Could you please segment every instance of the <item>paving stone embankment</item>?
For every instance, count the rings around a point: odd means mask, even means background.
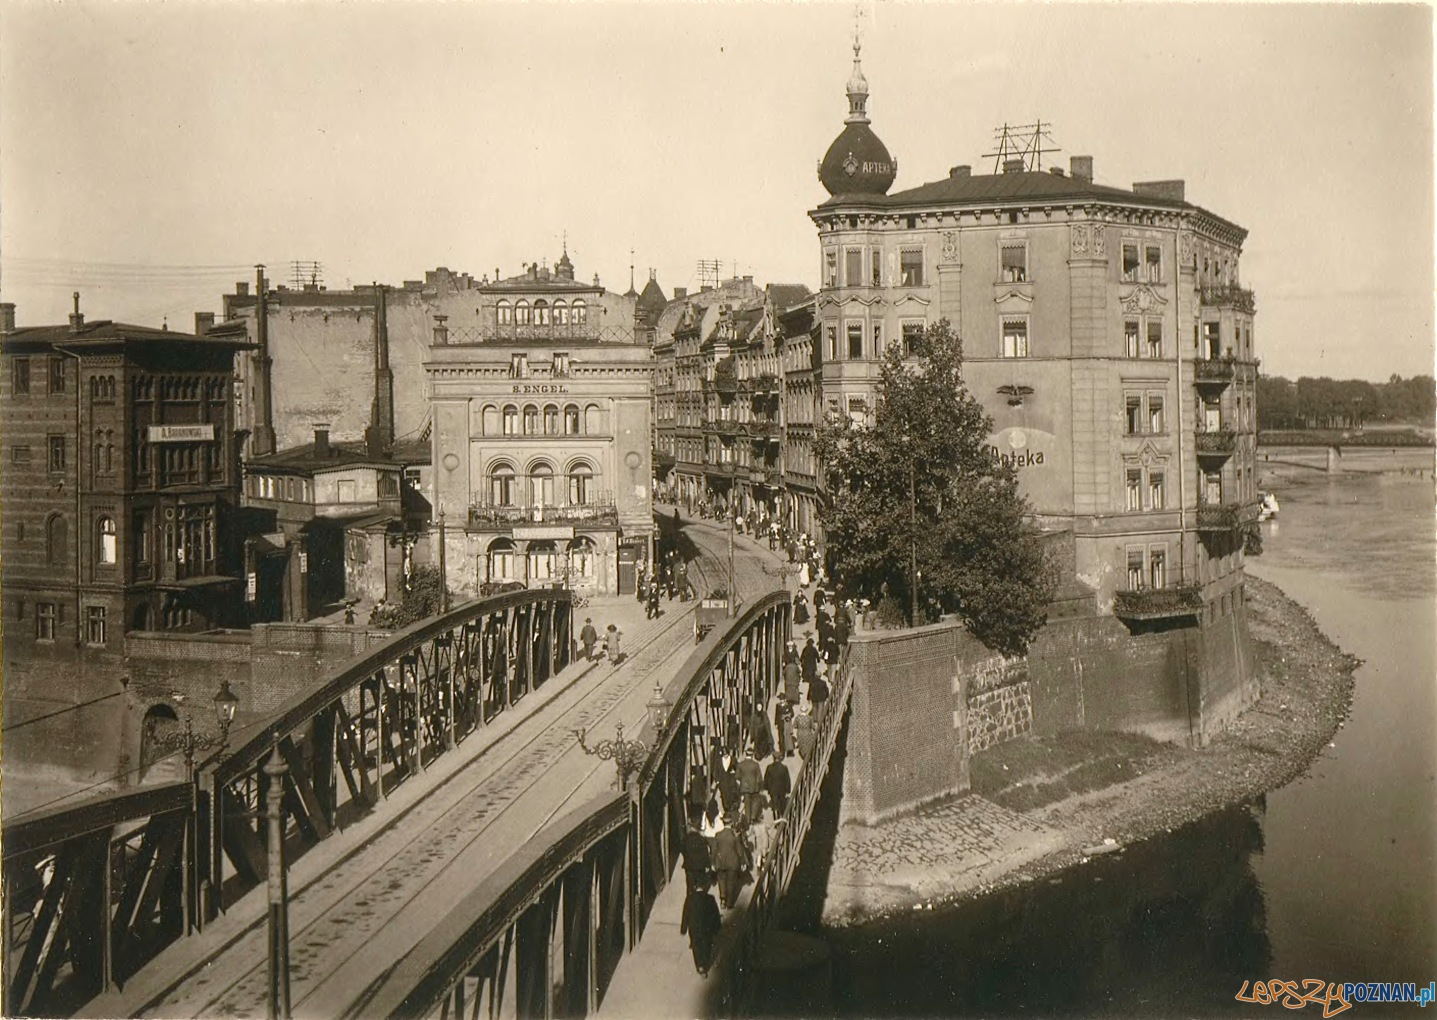
[[[837,835],[824,910],[825,924],[858,924],[890,913],[969,899],[1083,863],[1084,849],[1111,839],[1121,846],[1167,833],[1210,812],[1255,798],[1298,777],[1327,748],[1350,708],[1355,671],[1360,662],[1327,639],[1307,612],[1273,584],[1248,576],[1249,624],[1261,678],[1262,696],[1205,749],[1166,747],[1141,755],[1107,753],[1108,760],[1124,762],[1135,775],[1016,812],[975,794],[875,827],[843,826]],[[1103,742],[1086,733],[1073,738],[1085,756],[1103,756]],[[1113,735],[1114,746],[1131,743],[1128,735]],[[1002,755],[1009,744],[984,753]],[[1032,761],[1032,755],[1014,756],[1013,761]]]

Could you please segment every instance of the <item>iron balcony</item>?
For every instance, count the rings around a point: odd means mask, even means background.
[[[1144,588],[1133,590],[1118,590],[1114,597],[1114,614],[1120,618],[1134,620],[1153,620],[1196,616],[1203,608],[1201,587],[1197,585],[1175,585],[1161,588]]]
[[[1197,454],[1202,457],[1215,458],[1227,458],[1236,451],[1236,432],[1228,427],[1212,430],[1198,429],[1195,433],[1195,444]]]

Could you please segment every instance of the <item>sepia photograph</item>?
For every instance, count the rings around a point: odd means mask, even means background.
[[[851,1018],[1412,1016],[1437,1003],[1437,444],[1433,13],[1431,4],[894,0],[8,0],[0,25],[0,1016],[72,1018]]]

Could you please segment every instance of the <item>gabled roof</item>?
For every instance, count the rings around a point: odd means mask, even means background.
[[[765,288],[775,313],[781,313],[795,306],[812,297],[812,293],[806,285],[800,284],[770,284]]]
[[[5,347],[42,347],[46,346],[82,349],[88,346],[97,347],[118,344],[173,344],[194,345],[194,349],[219,349],[236,350],[253,346],[238,332],[232,329],[202,336],[159,328],[119,323],[108,320],[86,321],[73,329],[69,324],[22,327],[3,334]]]

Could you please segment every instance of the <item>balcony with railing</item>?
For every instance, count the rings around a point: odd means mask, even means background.
[[[1252,315],[1255,310],[1255,296],[1254,291],[1231,285],[1221,286],[1205,286],[1200,289],[1200,297],[1202,305],[1212,307],[1229,307]]]
[[[1200,532],[1213,533],[1222,533],[1234,531],[1257,519],[1258,504],[1227,503],[1223,504],[1199,504],[1196,511],[1196,530]]]
[[[618,522],[617,508],[612,496],[604,492],[584,503],[570,504],[525,506],[513,504],[500,504],[476,498],[469,508],[468,523],[472,528],[505,528],[517,525],[550,524],[571,524],[616,526]]]
[[[1206,429],[1200,428],[1195,431],[1195,445],[1197,454],[1201,457],[1213,459],[1224,459],[1231,456],[1236,451],[1237,439],[1236,431],[1229,428]]]
[[[1154,620],[1197,616],[1203,608],[1201,587],[1197,585],[1173,585],[1164,587],[1116,591],[1114,597],[1114,614],[1120,618],[1131,620]]]
[[[1194,376],[1196,384],[1222,389],[1234,381],[1236,360],[1230,357],[1199,359],[1194,364]]]
[[[778,442],[780,439],[780,428],[778,422],[770,419],[754,419],[745,423],[745,430],[752,439]]]
[[[774,488],[782,487],[782,475],[776,466],[761,465],[763,466],[749,466],[748,471],[749,484]]]
[[[708,419],[705,423],[705,430],[711,433],[727,437],[738,436],[744,429],[744,423],[734,419],[720,418],[716,419]]]

